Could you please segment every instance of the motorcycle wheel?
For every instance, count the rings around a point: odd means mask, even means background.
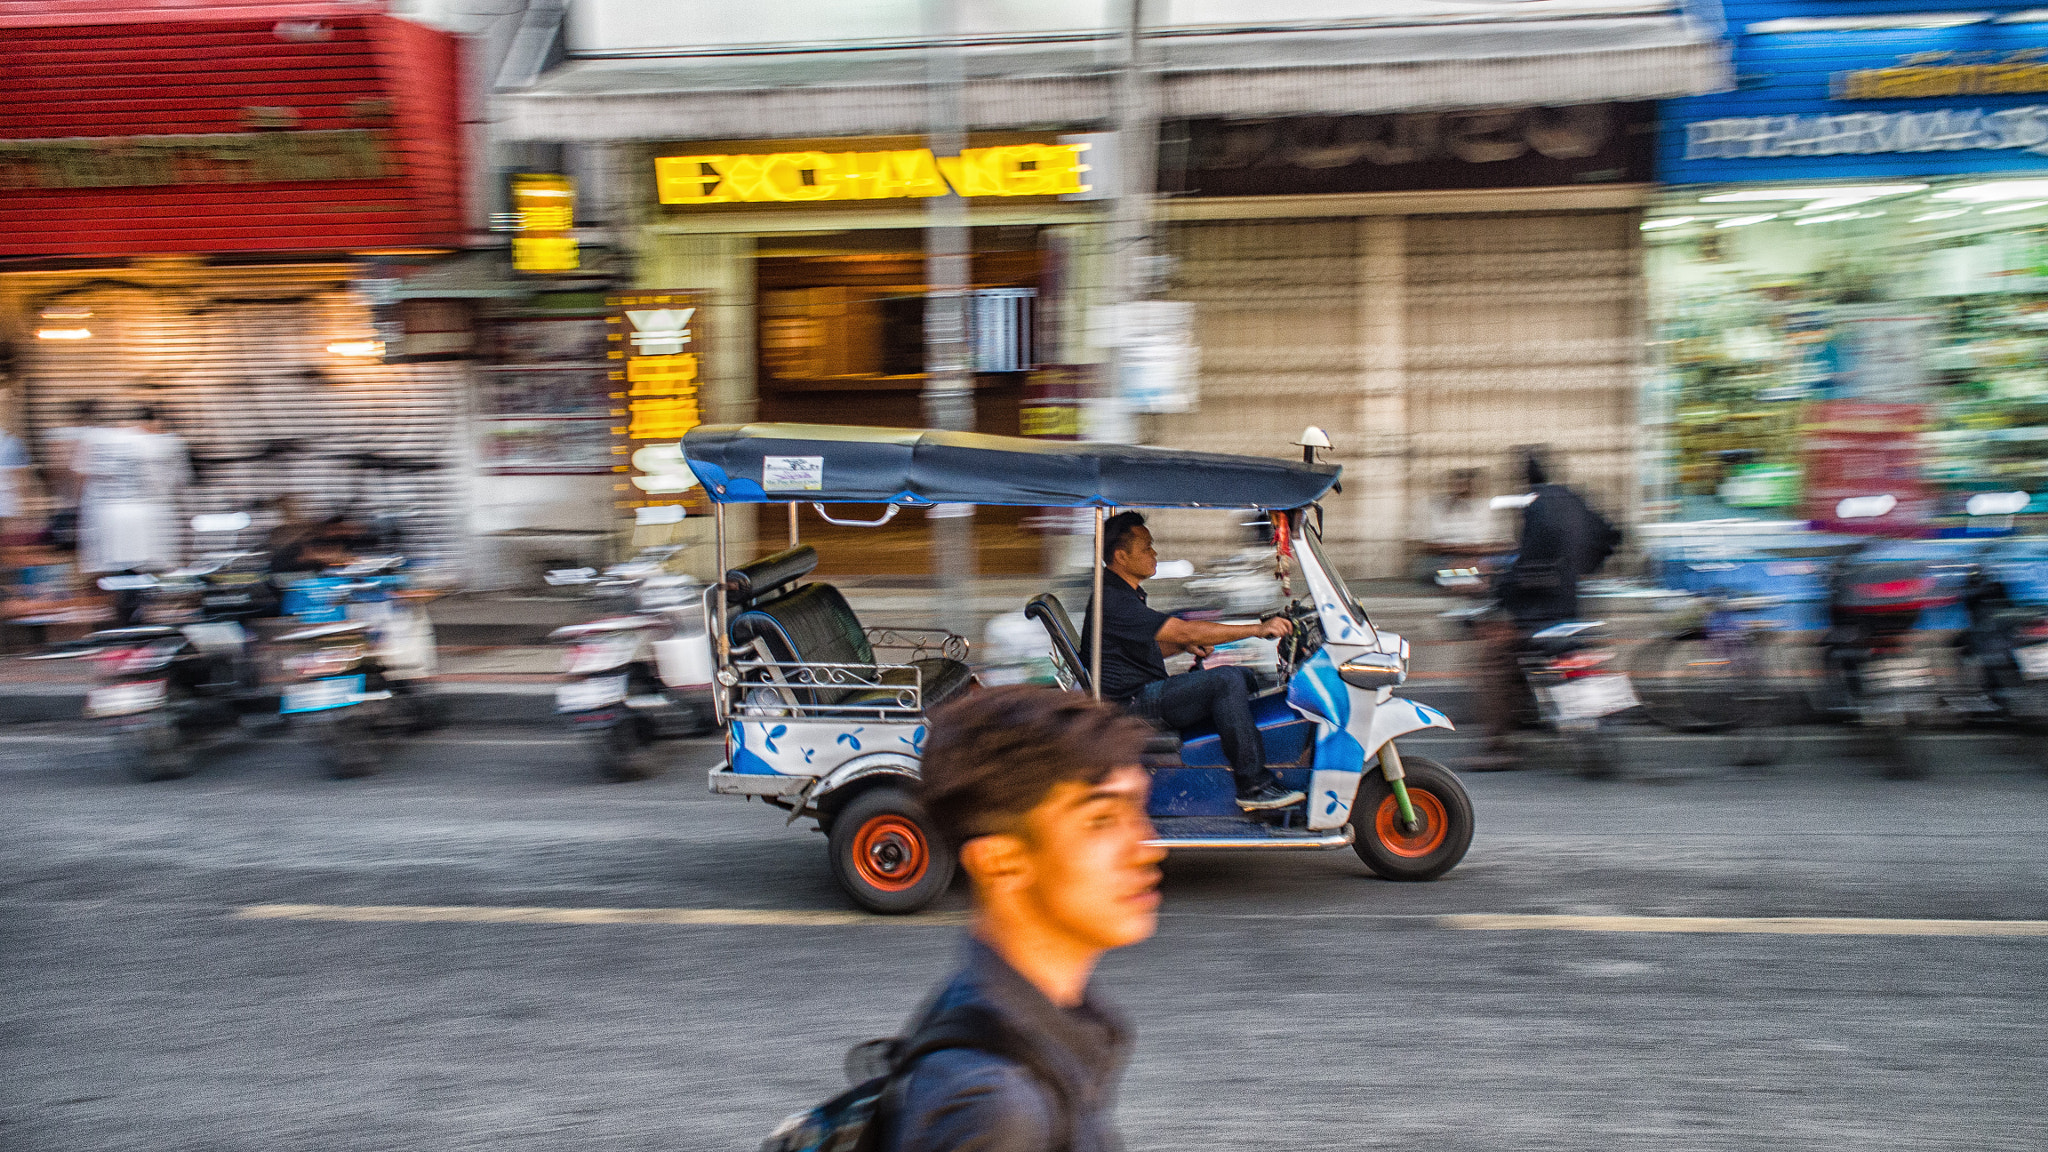
[[[1741,725],[1745,719],[1736,682],[1738,669],[1725,644],[1717,645],[1701,633],[1666,636],[1642,646],[1630,661],[1631,679],[1648,717],[1659,726],[1676,732],[1703,733],[1724,731]]]
[[[1593,781],[1615,780],[1621,776],[1621,760],[1615,737],[1603,727],[1561,731],[1562,744],[1573,769],[1582,779]]]
[[[1468,851],[1475,825],[1473,806],[1461,782],[1448,768],[1429,758],[1403,755],[1405,783],[1420,824],[1413,832],[1401,828],[1398,803],[1386,778],[1370,764],[1360,785],[1349,820],[1354,834],[1353,847],[1363,864],[1386,880],[1410,882],[1434,880],[1454,868]]]
[[[906,790],[883,784],[860,793],[835,815],[828,839],[831,867],[840,887],[859,907],[881,914],[908,914],[924,908],[946,891],[954,873],[956,857],[932,827],[921,806]]]
[[[667,769],[666,757],[662,754],[659,743],[650,739],[642,721],[628,714],[618,721],[592,731],[588,736],[594,772],[606,783],[622,783],[648,780],[662,774]]]
[[[424,735],[445,727],[449,721],[450,703],[447,697],[435,693],[423,685],[414,685],[406,681],[393,682],[394,702],[403,718],[406,732],[413,735]]]
[[[363,713],[362,705],[323,713],[315,728],[323,763],[329,775],[335,779],[359,779],[373,775],[379,770],[389,751],[389,740],[381,735],[371,718]]]
[[[169,708],[156,710],[139,719],[133,718],[120,730],[117,739],[121,764],[130,777],[140,782],[155,782],[185,778],[195,772],[197,766],[190,739],[177,724]]]

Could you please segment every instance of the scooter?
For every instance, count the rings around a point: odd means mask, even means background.
[[[702,583],[672,570],[680,545],[665,542],[645,546],[635,560],[609,567],[601,574],[582,569],[549,574],[550,584],[583,586],[594,597],[632,599],[635,611],[556,629],[548,639],[565,646],[562,683],[557,688],[556,709],[589,746],[593,770],[606,783],[645,780],[664,770],[670,758],[664,742],[703,733],[714,724],[712,647],[707,621],[709,597]],[[670,506],[638,509],[636,535],[653,525],[680,523],[682,508]]]

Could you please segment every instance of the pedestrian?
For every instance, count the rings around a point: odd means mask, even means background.
[[[1154,833],[1145,813],[1149,777],[1138,761],[1150,729],[1111,704],[1048,688],[1016,684],[972,694],[934,715],[922,762],[921,800],[936,831],[954,848],[972,887],[973,913],[959,969],[917,1015],[904,1039],[862,1045],[853,1056],[880,1046],[888,1055],[881,1075],[816,1109],[793,1115],[763,1149],[872,1149],[889,1152],[1107,1152],[1121,1146],[1110,1125],[1114,1089],[1132,1044],[1129,1026],[1090,983],[1102,954],[1147,939],[1156,927],[1162,849],[1147,843]]]
[[[79,437],[71,468],[81,477],[79,567],[82,573],[111,573],[172,566],[176,550],[176,492],[191,480],[190,463],[183,440],[164,431],[155,408],[144,406],[127,425],[86,429]]]
[[[888,1148],[901,1152],[1107,1150],[1120,1146],[1109,1124],[1114,1089],[1131,1045],[1128,1025],[1091,987],[1091,973],[1104,952],[1148,939],[1156,927],[1162,849],[1147,845],[1153,831],[1144,811],[1150,778],[1138,761],[1149,729],[1114,707],[1075,693],[1017,685],[975,694],[935,716],[922,764],[921,798],[939,832],[955,845],[971,884],[975,909],[961,969],[939,992],[922,1019],[929,1022],[965,1005],[987,1010],[1024,1044],[1039,1070],[984,1050],[961,1047],[934,1051],[908,1070]]]
[[[29,501],[33,488],[31,473],[32,461],[22,441],[11,432],[0,427],[0,545],[10,548],[33,541],[18,536],[21,519],[29,510]]]
[[[1461,468],[1446,473],[1444,490],[1429,500],[1423,538],[1412,545],[1417,556],[1416,575],[1420,583],[1434,588],[1437,572],[1445,568],[1474,566],[1487,558],[1511,551],[1513,546],[1499,529],[1489,500],[1480,495],[1481,469]]]
[[[100,401],[86,397],[70,404],[71,423],[48,431],[43,436],[43,452],[46,463],[47,486],[53,501],[47,532],[49,545],[66,551],[77,548],[78,520],[83,478],[75,469],[78,445],[87,433],[100,425]]]

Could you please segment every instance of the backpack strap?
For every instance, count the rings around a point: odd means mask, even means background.
[[[932,1015],[902,1042],[895,1064],[891,1095],[900,1106],[900,1090],[918,1060],[933,1052],[951,1049],[969,1049],[989,1053],[1022,1067],[1050,1093],[1053,1106],[1053,1152],[1070,1152],[1073,1143],[1075,1106],[1061,1077],[1047,1065],[1039,1051],[994,1011],[980,1004],[961,1004]]]

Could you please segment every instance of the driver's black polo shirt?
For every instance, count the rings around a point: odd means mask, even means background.
[[[1104,613],[1104,640],[1102,648],[1102,697],[1124,703],[1151,682],[1166,679],[1168,675],[1156,636],[1170,617],[1149,607],[1144,591],[1110,570],[1103,573]],[[1091,655],[1092,609],[1084,618],[1080,656],[1085,666]]]

